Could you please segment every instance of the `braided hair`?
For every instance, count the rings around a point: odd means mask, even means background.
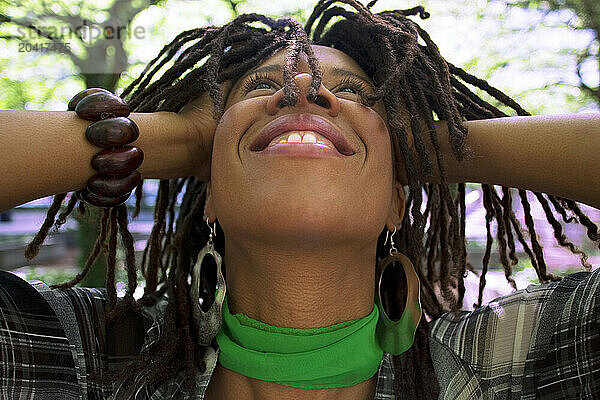
[[[464,274],[473,268],[466,260],[465,227],[465,183],[448,184],[439,140],[434,125],[437,119],[446,121],[453,155],[459,161],[469,155],[465,142],[467,132],[463,121],[502,117],[508,114],[473,93],[469,86],[485,91],[514,115],[530,115],[510,97],[444,59],[430,37],[410,16],[430,17],[423,7],[374,13],[370,11],[376,0],[365,6],[354,0],[322,0],[317,3],[304,28],[291,18],[272,19],[258,14],[243,14],[223,26],[208,26],[183,32],[166,45],[122,95],[135,112],[179,111],[203,92],[208,92],[214,104],[215,119],[223,113],[225,97],[220,83],[237,79],[282,48],[287,50],[284,68],[284,105],[293,105],[297,100],[294,78],[300,53],[306,53],[313,78],[307,97],[314,101],[321,82],[321,72],[310,44],[329,46],[348,53],[372,79],[376,87],[375,94],[362,100],[368,105],[381,98],[385,105],[396,173],[402,167],[408,179],[407,215],[399,232],[398,248],[412,260],[421,282],[421,297],[425,313],[433,320],[445,312],[461,309],[465,291]],[[151,305],[167,293],[164,333],[155,348],[135,359],[119,377],[135,393],[136,386],[157,384],[181,374],[189,391],[194,390],[196,370],[205,371],[203,360],[207,348],[196,344],[197,331],[192,319],[188,279],[197,254],[208,241],[209,229],[201,224],[206,196],[206,183],[192,177],[160,180],[154,215],[154,224],[142,256],[141,271],[146,284],[143,297],[136,301],[133,297],[137,282],[133,240],[127,226],[127,208],[123,205],[110,209],[104,209],[99,236],[82,272],[72,280],[55,287],[66,288],[79,284],[102,250],[107,253],[107,316],[111,318]],[[524,232],[513,210],[513,189],[502,186],[502,197],[493,185],[481,184],[487,235],[477,306],[481,306],[493,239],[489,224],[496,219],[500,258],[507,280],[516,288],[511,269],[516,263],[515,236],[531,260],[541,283],[561,279],[548,272],[541,245],[536,234],[526,190],[516,189],[522,205],[528,232]],[[396,391],[401,398],[429,399],[437,397],[439,390],[429,352],[427,322],[424,317],[418,327],[414,345],[405,354],[394,356]],[[591,240],[600,244],[598,228],[581,210],[575,201],[533,191],[540,203],[560,245],[579,255],[583,266],[591,270],[586,254],[568,240],[550,208],[549,202],[566,223],[575,222],[584,225]],[[28,257],[34,257],[52,225],[59,227],[76,207],[78,199],[73,196],[56,219],[66,194],[56,195],[42,227],[25,252]],[[119,234],[125,249],[125,267],[128,273],[128,283],[124,299],[117,298],[115,283],[116,247]],[[389,283],[382,288],[386,298],[399,299],[388,303],[391,318],[398,319],[403,309],[403,297],[397,293],[403,286]],[[205,305],[214,302],[215,278],[203,267],[201,295]],[[215,246],[220,253],[224,252],[223,232],[218,225]],[[441,176],[441,183],[425,183],[432,175],[435,161]],[[134,217],[139,213],[142,191],[142,183],[137,187]],[[377,246],[378,260],[385,255],[383,231]],[[411,133],[418,160],[414,158],[406,139]],[[432,158],[425,145],[426,134],[436,150]],[[392,276],[387,282],[402,281],[402,276]],[[423,190],[428,198],[422,214]],[[408,110],[409,121],[402,117],[406,113],[401,104]],[[85,212],[85,205],[80,202],[78,211]],[[177,214],[177,198],[183,197]]]

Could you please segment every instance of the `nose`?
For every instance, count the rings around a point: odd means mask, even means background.
[[[316,97],[312,103],[324,109],[326,109],[328,114],[333,117],[338,116],[340,107],[337,97],[321,84]],[[312,76],[308,73],[299,73],[294,78],[298,91],[298,100],[295,106],[298,107],[308,107],[311,102],[309,101],[307,96],[312,80]],[[266,106],[266,110],[269,115],[274,115],[285,106],[281,104],[284,97],[284,88],[281,88],[270,97]]]

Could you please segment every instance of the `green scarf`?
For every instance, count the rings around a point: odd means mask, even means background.
[[[215,338],[220,349],[219,361],[222,366],[248,377],[266,381],[272,381],[281,385],[306,389],[323,389],[353,386],[370,378],[376,373],[383,358],[383,351],[377,343],[375,334],[379,313],[376,305],[370,314],[364,318],[346,321],[326,327],[303,329],[277,327],[260,322],[240,313],[232,315],[229,310],[226,296],[222,309],[222,327]]]

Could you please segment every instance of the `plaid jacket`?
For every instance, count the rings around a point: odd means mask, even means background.
[[[570,275],[561,281],[543,285],[533,285],[507,296],[496,299],[476,311],[449,313],[430,323],[430,348],[435,370],[441,389],[440,399],[600,399],[600,271],[582,272]],[[105,366],[110,370],[120,368],[136,352],[149,350],[162,335],[164,301],[144,311],[143,316],[133,317],[125,329],[129,336],[116,335],[114,327],[106,325],[103,312],[106,299],[104,291],[92,289],[51,290],[41,282],[28,283],[13,274],[0,271],[0,399],[122,399],[124,391],[117,385],[100,385],[89,376],[101,376]],[[180,376],[156,387],[146,387],[136,395],[136,399],[202,399],[218,357],[219,350],[210,348],[205,357],[207,371],[196,376],[200,391],[194,397],[187,395]],[[379,372],[375,400],[394,399],[394,371],[390,354],[385,354]]]

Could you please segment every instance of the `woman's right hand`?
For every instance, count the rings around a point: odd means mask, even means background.
[[[205,182],[210,180],[210,170],[213,139],[218,122],[214,117],[214,105],[208,93],[204,92],[201,96],[184,106],[178,113],[170,112],[138,113],[131,114],[130,118],[136,122],[140,129],[140,137],[134,144],[144,151],[145,158],[140,170],[143,178],[168,179],[189,176],[194,176]]]
[[[203,95],[189,103],[178,113],[184,119],[185,123],[188,127],[188,141],[189,157],[193,175],[199,179],[206,182],[210,179],[210,169],[213,140],[217,122],[214,117],[214,105],[208,93],[204,91]]]

